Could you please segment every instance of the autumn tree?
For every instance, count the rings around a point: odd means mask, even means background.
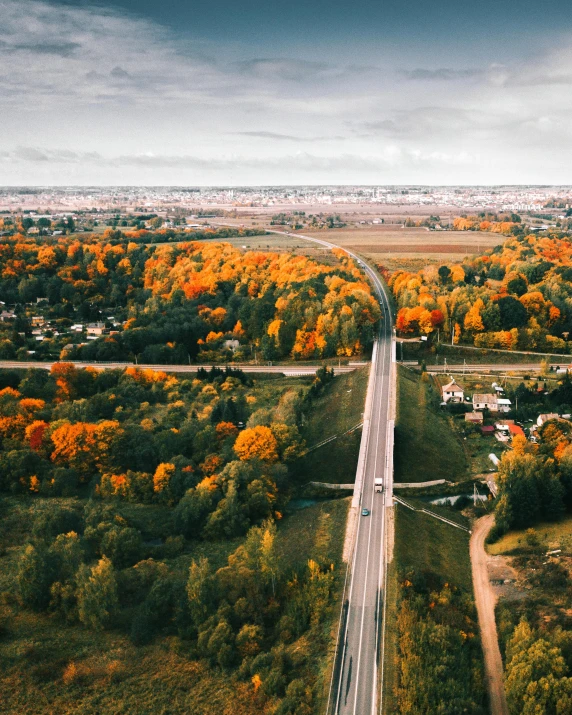
[[[238,436],[234,445],[234,450],[241,460],[259,459],[266,462],[275,462],[278,458],[278,443],[271,429],[265,426],[257,426],[252,428],[248,428],[242,431]]]

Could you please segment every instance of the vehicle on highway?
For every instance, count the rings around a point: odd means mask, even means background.
[[[362,509],[362,516],[367,516],[371,513],[370,512],[367,508],[363,508],[365,509]]]
[[[374,488],[375,492],[383,492],[383,479],[378,477],[374,479]]]

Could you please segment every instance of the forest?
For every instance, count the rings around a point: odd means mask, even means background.
[[[137,362],[151,364],[182,364],[199,361],[301,359],[357,355],[370,349],[380,312],[370,286],[353,260],[340,250],[327,264],[301,255],[239,250],[229,244],[195,241],[164,245],[149,245],[110,229],[103,240],[67,238],[10,239],[0,246],[0,300],[9,307],[0,324],[0,359],[57,359]]]
[[[433,338],[438,331],[443,338],[457,344],[468,344],[483,348],[519,349],[552,352],[569,352],[568,337],[572,329],[572,242],[568,234],[553,232],[546,235],[517,235],[480,256],[467,259],[456,265],[431,265],[416,273],[401,270],[393,273],[389,281],[398,306],[396,328],[401,335],[427,335]]]
[[[420,572],[411,570],[401,576],[399,587],[399,602],[397,618],[399,683],[396,689],[396,699],[401,715],[421,715],[425,713],[466,713],[472,715],[482,715],[486,712],[483,665],[476,613],[472,593],[445,580],[442,576],[430,571]]]
[[[24,617],[33,616],[42,632],[54,626],[76,639],[79,628],[98,633],[123,634],[136,649],[175,637],[181,663],[197,662],[214,673],[222,673],[243,692],[243,711],[306,715],[313,712],[318,661],[330,640],[323,624],[333,604],[337,545],[333,541],[332,520],[326,510],[318,511],[315,540],[307,561],[294,567],[278,546],[277,531],[289,499],[303,475],[302,459],[306,448],[298,427],[334,376],[331,370],[322,367],[312,381],[251,380],[238,369],[200,370],[194,380],[132,367],[121,370],[77,369],[72,363],[59,363],[50,370],[2,371],[0,397],[0,508],[8,531],[0,536],[9,541],[19,534],[24,543],[2,551],[5,566],[0,603],[0,637],[9,642]],[[79,688],[103,676],[115,682],[120,675],[86,665],[81,656],[42,667],[31,653],[31,673],[36,682]],[[16,679],[23,677],[21,655],[7,651],[2,669]],[[201,545],[226,544],[227,559],[212,564]],[[31,522],[16,523],[14,513],[35,504],[37,509]],[[40,708],[33,695],[21,708]],[[27,689],[5,689],[19,699]]]

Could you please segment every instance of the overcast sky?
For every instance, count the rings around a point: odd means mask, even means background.
[[[568,0],[432,0],[291,0],[279,3],[272,0],[112,0],[102,2],[31,0],[0,0],[0,185],[74,184],[239,185],[322,183],[419,184],[572,183],[572,16]]]

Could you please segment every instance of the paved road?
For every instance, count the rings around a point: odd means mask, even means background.
[[[384,589],[386,572],[385,551],[385,534],[386,506],[392,506],[392,464],[393,435],[389,433],[390,415],[391,364],[395,359],[392,322],[388,298],[379,277],[361,258],[344,247],[345,251],[358,260],[374,284],[383,313],[377,350],[371,367],[373,376],[370,417],[357,530],[350,576],[346,615],[340,635],[341,661],[332,693],[331,712],[337,715],[371,715],[381,708],[382,693],[378,692],[379,669],[382,658],[383,641],[382,624]],[[333,243],[293,233],[296,238],[310,240],[329,248],[335,248]],[[374,480],[377,476],[384,479],[384,492],[374,493]],[[362,508],[368,508],[370,516],[361,516]],[[291,235],[286,232],[272,231],[284,235]]]
[[[481,373],[484,371],[495,371],[505,373],[509,371],[523,371],[527,372],[540,371],[542,367],[540,363],[507,363],[501,364],[497,363],[483,364],[455,364],[447,363],[446,368],[442,365],[427,365],[427,371],[431,373],[441,373],[448,374],[453,373],[457,374],[468,373]],[[415,362],[405,362],[404,364],[408,366],[415,367],[419,364]],[[548,374],[555,377],[555,371]]]
[[[320,365],[245,365],[233,364],[229,367],[239,368],[246,373],[272,373],[283,374],[287,376],[297,376],[314,375]],[[188,365],[138,364],[138,368],[178,373],[195,372],[201,367],[207,370],[211,369],[212,364],[198,365]],[[29,368],[50,369],[55,362],[15,361],[0,360],[0,368],[9,369],[25,369]],[[105,363],[73,361],[77,367],[92,367],[100,369],[123,369],[127,367],[136,367],[132,363],[116,362]],[[362,363],[351,365],[331,366],[336,374],[351,372],[358,368]],[[216,366],[224,369],[227,364],[220,364]]]
[[[487,534],[494,523],[494,515],[490,514],[476,521],[473,528],[470,543],[470,550],[476,605],[485,665],[486,683],[489,695],[491,715],[508,715],[503,676],[503,666],[498,641],[498,637],[495,618],[495,596],[489,579],[487,567],[487,556],[484,545]]]

